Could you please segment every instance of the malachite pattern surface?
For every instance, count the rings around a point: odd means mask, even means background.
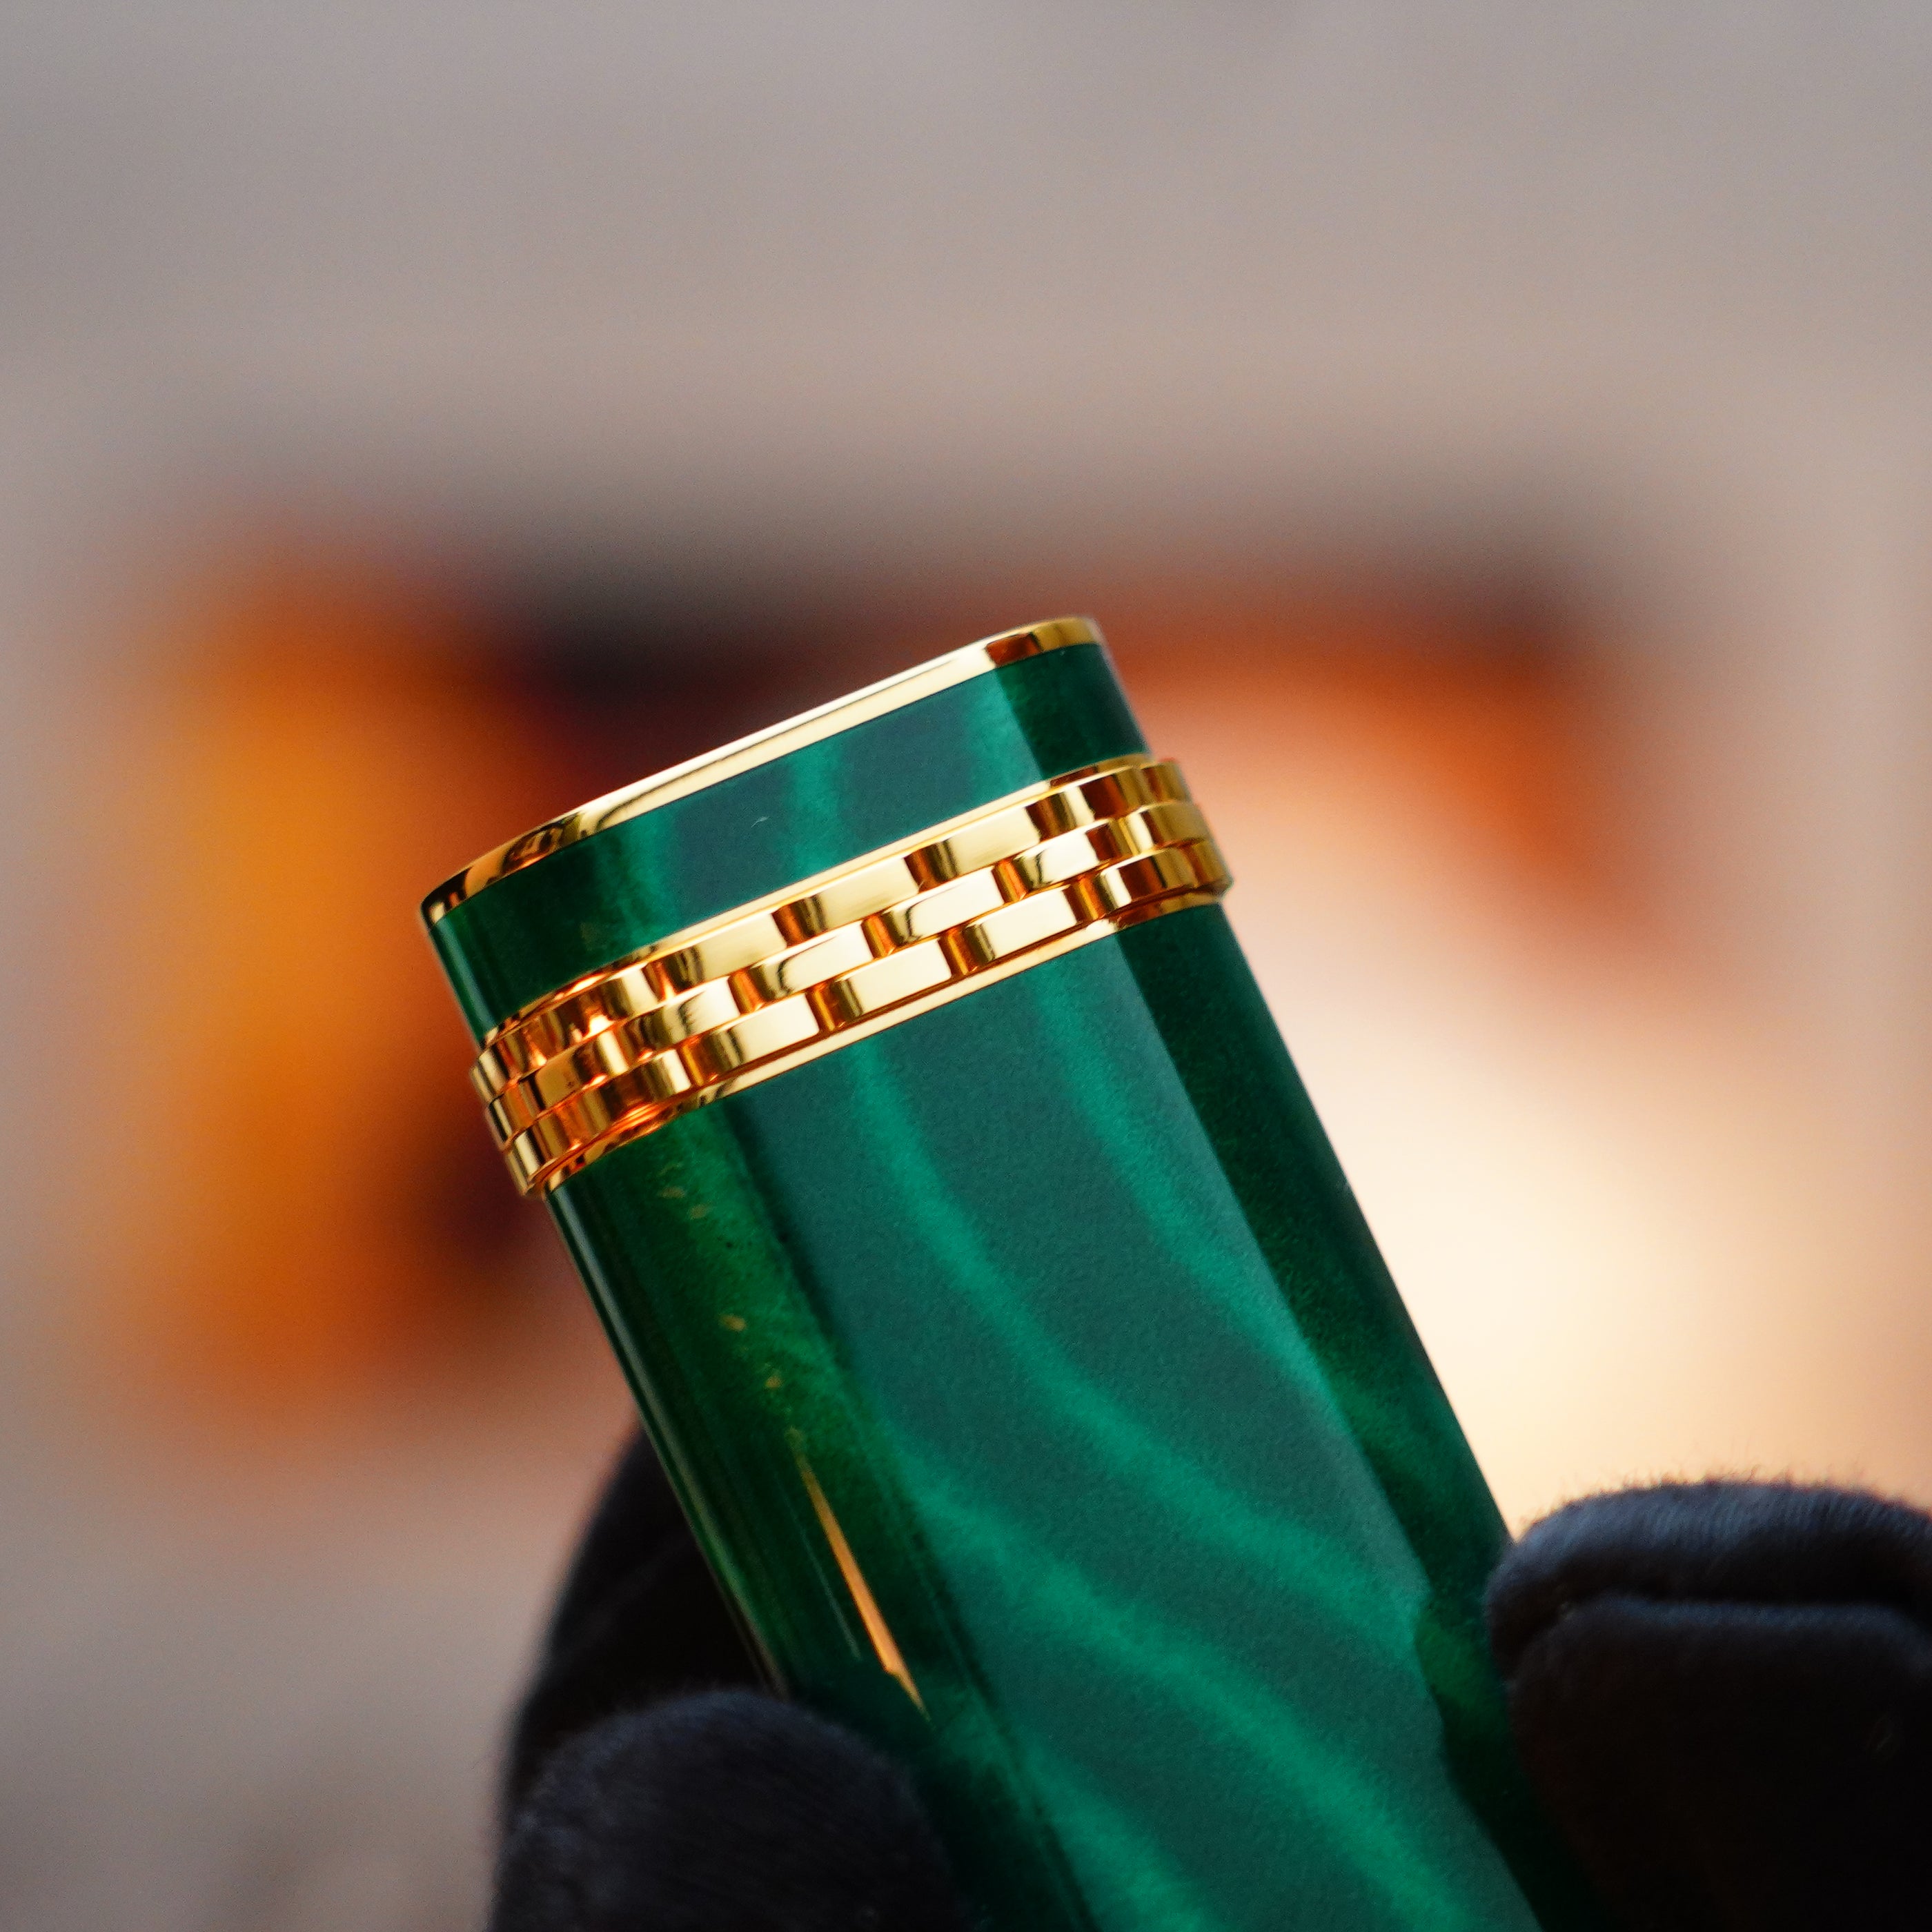
[[[702,1541],[776,1683],[895,1751],[914,1772],[988,1932],[1552,1931],[1598,1922],[1515,1766],[1480,1625],[1480,1595],[1504,1530],[1220,909],[1198,907],[1102,940],[675,1120],[573,1175],[550,1199]],[[1060,770],[1138,748],[1100,652],[1078,648],[974,680],[944,730],[986,728],[986,740],[940,751],[924,718],[871,741],[770,783],[781,824],[756,866],[717,854],[728,905]],[[676,836],[662,890],[646,848],[513,902],[497,898],[555,857],[479,894],[446,948],[493,936],[473,982],[494,1017],[543,956],[616,956],[710,911],[700,847]],[[1058,657],[1083,664],[1054,687],[1012,676]],[[516,931],[573,911],[581,944]],[[854,804],[879,786],[908,826]],[[623,884],[622,920],[595,898],[610,876]]]

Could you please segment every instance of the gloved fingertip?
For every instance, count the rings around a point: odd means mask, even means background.
[[[962,1932],[963,1923],[938,1842],[904,1775],[858,1738],[796,1707],[752,1692],[730,1691],[692,1696],[607,1718],[572,1738],[554,1754],[513,1820],[502,1852],[491,1932],[843,1932],[862,1924],[879,1932]]]
[[[1498,1570],[1488,1601],[1493,1649],[1507,1682],[1510,1724],[1532,1784],[1620,1923],[1659,1932],[1921,1932],[1932,1886],[1932,1522],[1908,1507],[1854,1492],[1762,1484],[1711,1483],[1629,1491],[1571,1505],[1532,1529]]]
[[[1587,1497],[1559,1509],[1532,1526],[1505,1555],[1489,1584],[1486,1609],[1492,1652],[1505,1677],[1514,1674],[1527,1646],[1560,1619],[1601,1594],[1630,1594],[1660,1601],[1750,1602],[1772,1605],[1864,1604],[1889,1607],[1932,1630],[1932,1519],[1913,1507],[1864,1492],[1791,1483],[1712,1480],[1660,1484]]]

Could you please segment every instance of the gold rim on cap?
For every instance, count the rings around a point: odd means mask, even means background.
[[[692,928],[535,1001],[490,1032],[471,1076],[516,1183],[526,1192],[547,1192],[609,1150],[656,1130],[679,1115],[1132,924],[1217,899],[1231,881],[1206,826],[1173,764],[1137,754],[1064,776]]]
[[[490,852],[437,888],[423,902],[422,916],[432,924],[486,886],[568,846],[676,800],[1008,664],[1061,647],[1105,642],[1099,627],[1090,618],[1066,617],[1004,633],[974,643],[625,787],[543,824]]]

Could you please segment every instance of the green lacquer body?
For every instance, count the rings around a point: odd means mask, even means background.
[[[1198,904],[1085,944],[673,1118],[572,1172],[548,1198],[709,1556],[778,1687],[893,1751],[918,1782],[970,1902],[991,1932],[1340,1932],[1577,1928],[1597,1922],[1515,1766],[1480,1624],[1480,1594],[1504,1532],[1219,907]],[[998,664],[609,826],[442,907],[431,930],[478,1037],[528,1003],[692,926],[1046,780],[1144,749],[1096,643]]]

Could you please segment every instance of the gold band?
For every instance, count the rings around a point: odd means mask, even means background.
[[[431,924],[492,883],[610,826],[981,675],[1048,651],[1105,641],[1091,620],[1069,616],[994,635],[946,654],[599,798],[496,848],[440,886],[424,903],[423,914]]]
[[[471,1074],[512,1174],[525,1192],[547,1191],[602,1154],[704,1104],[1138,921],[1219,898],[1230,878],[1173,764],[1135,756],[1069,774],[680,933],[536,1001],[491,1032]]]

